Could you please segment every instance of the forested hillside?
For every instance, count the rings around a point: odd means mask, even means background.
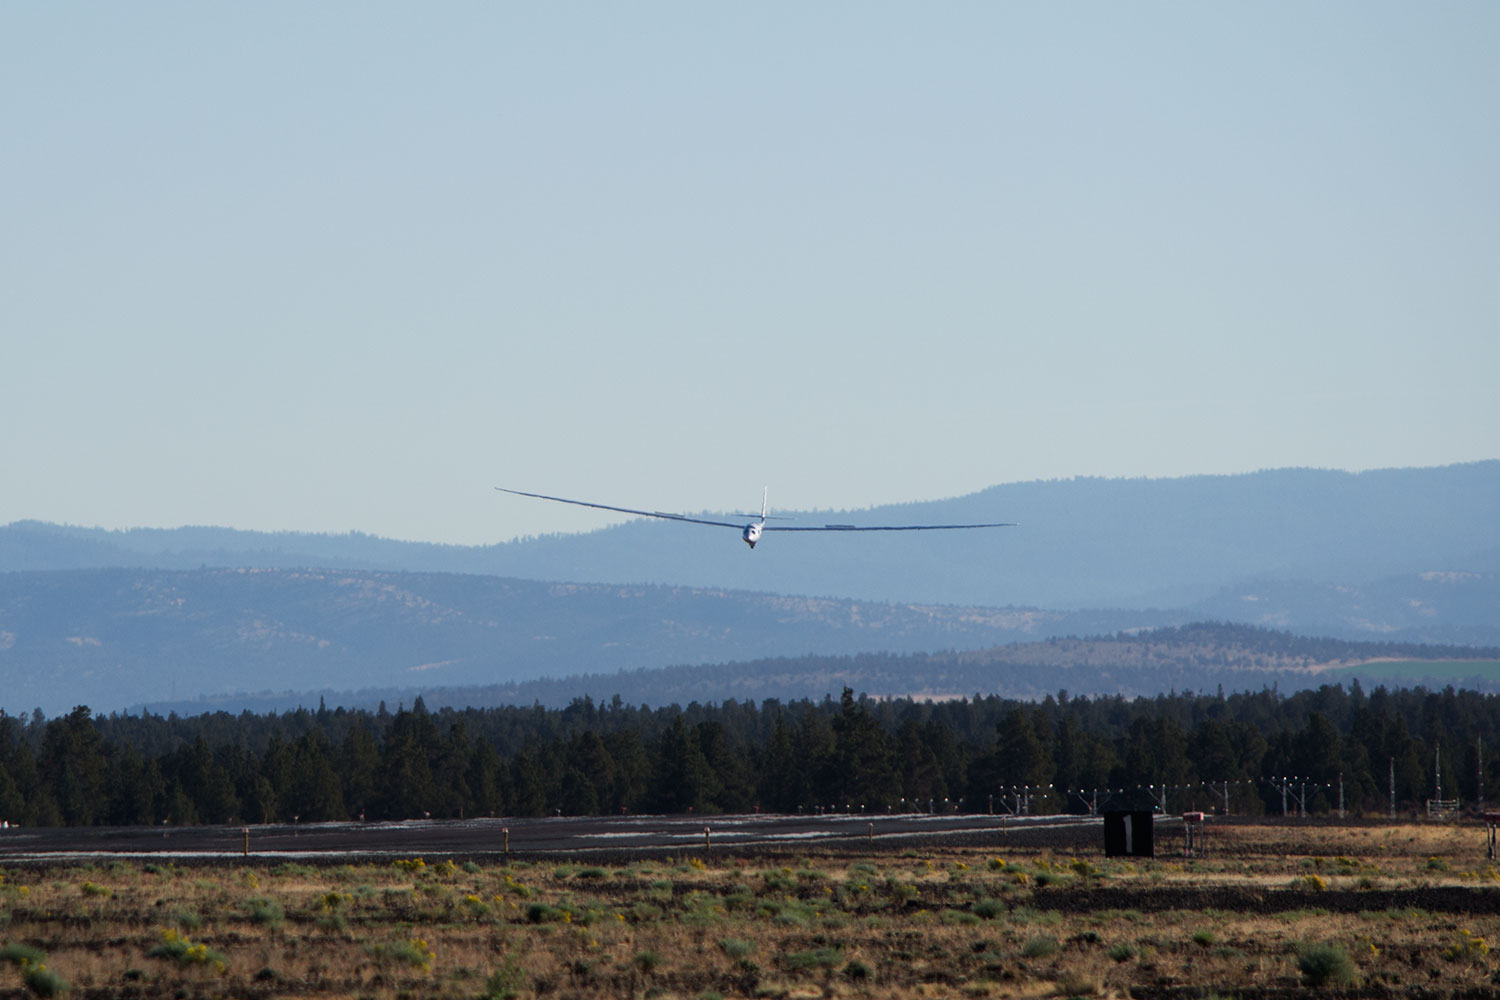
[[[1452,647],[1392,642],[1355,642],[1224,623],[1198,623],[1123,634],[1083,638],[1067,636],[973,650],[930,653],[784,657],[720,665],[682,666],[531,682],[495,688],[446,690],[437,696],[446,704],[564,704],[581,692],[597,696],[618,693],[630,700],[654,704],[779,697],[817,699],[844,686],[878,697],[948,698],[977,693],[1038,701],[1061,688],[1087,695],[1149,696],[1166,691],[1253,690],[1272,686],[1289,691],[1321,686],[1328,670],[1358,678],[1360,665],[1378,661],[1401,661],[1404,677],[1424,682],[1440,677],[1476,691],[1500,691],[1500,650],[1492,647]]]
[[[1180,640],[1157,639],[1150,656],[1134,656],[1123,639],[1108,647],[995,648],[1050,636],[1095,635],[1190,623],[1179,614],[1144,611],[1055,612],[1037,609],[908,605],[671,587],[563,584],[452,574],[351,571],[202,569],[189,571],[117,570],[0,573],[0,709],[65,712],[84,689],[100,710],[265,692],[464,689],[488,704],[517,697],[560,705],[580,693],[638,692],[662,682],[672,686],[656,696],[680,701],[821,696],[844,685],[873,694],[1040,696],[1060,685],[1077,691],[1140,693],[1221,685],[1233,690],[1264,683],[1245,671],[1285,669],[1292,663],[1215,650]],[[648,676],[646,672],[669,665],[747,663],[743,671],[688,668]],[[1067,672],[1056,684],[1037,667]],[[558,685],[535,681],[593,675]]]
[[[819,699],[846,686],[873,697],[949,698],[976,693],[1037,701],[1061,688],[1085,695],[1151,696],[1164,691],[1255,690],[1273,686],[1286,693],[1340,680],[1377,678],[1393,684],[1457,685],[1478,691],[1500,691],[1500,648],[1454,647],[1392,642],[1356,642],[1225,623],[1194,623],[1189,625],[1082,638],[1064,637],[964,651],[797,656],[595,673],[501,684],[324,690],[328,702],[352,708],[374,708],[379,701],[411,703],[420,694],[429,706],[454,708],[537,704],[559,708],[584,695],[654,706],[695,702]],[[188,715],[216,711],[284,712],[318,702],[320,694],[294,691],[147,702],[132,709]]]
[[[903,605],[676,587],[560,584],[456,574],[351,571],[202,569],[189,571],[118,570],[0,573],[0,709],[65,711],[84,689],[103,711],[149,702],[238,692],[502,684],[547,677],[686,663],[722,662],[772,656],[980,648],[1037,635],[1041,629],[1092,632],[1161,624],[1163,616],[1150,613],[1060,613],[1035,610]]]
[[[1150,785],[1168,809],[1221,807],[1228,791],[1231,812],[1256,813],[1281,809],[1281,777],[1295,776],[1312,812],[1333,808],[1340,779],[1349,809],[1384,814],[1392,768],[1400,809],[1412,810],[1432,795],[1434,758],[1440,751],[1445,797],[1493,801],[1500,793],[1500,696],[1453,690],[1363,690],[1356,684],[1293,694],[1175,695],[1144,699],[1072,697],[1062,691],[1036,704],[992,697],[936,702],[858,699],[846,688],[840,700],[739,702],[653,709],[583,698],[559,710],[531,707],[429,711],[421,701],[394,711],[301,710],[283,715],[94,716],[85,706],[52,720],[0,716],[0,817],[27,825],[263,822],[393,818],[648,812],[849,809],[1021,809],[1029,787],[1032,811],[1078,811],[1092,797]]]

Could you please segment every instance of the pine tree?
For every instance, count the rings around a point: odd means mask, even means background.
[[[901,796],[886,732],[871,716],[862,703],[856,702],[852,689],[845,687],[842,692],[839,715],[831,722],[834,734],[833,769],[838,781],[833,788],[835,806],[880,811],[895,803]]]
[[[61,813],[62,822],[68,825],[91,825],[106,819],[108,766],[103,740],[91,722],[91,711],[85,706],[78,706],[64,718],[54,720],[46,726],[39,763],[41,772],[48,780]]]

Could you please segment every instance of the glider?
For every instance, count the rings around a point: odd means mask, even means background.
[[[747,523],[714,520],[658,511],[639,510],[586,501],[551,496],[500,487],[495,488],[500,491],[522,496],[636,515],[704,525],[730,527],[740,530],[742,539],[753,549],[765,531],[810,531],[829,532],[951,530],[1015,526],[1016,522],[956,524],[892,525],[875,526],[844,524],[827,524],[819,526],[794,526],[768,525],[766,521],[778,519],[768,513],[768,488],[763,494],[763,502],[760,514],[732,515],[739,517],[755,519]]]

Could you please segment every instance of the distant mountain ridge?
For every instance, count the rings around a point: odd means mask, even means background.
[[[1313,585],[1362,586],[1391,578],[1427,573],[1500,573],[1500,459],[1434,468],[1346,472],[1300,469],[1174,479],[1076,479],[1001,485],[955,499],[851,511],[791,513],[814,523],[937,522],[1004,519],[1021,522],[1019,528],[906,536],[826,535],[773,536],[752,554],[724,530],[637,520],[599,531],[472,547],[393,541],[366,535],[269,534],[217,528],[104,530],[18,522],[0,528],[0,571],[122,567],[176,569],[207,567],[328,568],[477,574],[520,578],[718,588],[769,593],[826,595],[879,601],[977,606],[1172,608],[1207,602],[1251,580]],[[497,528],[513,504],[542,502],[496,495]],[[1500,624],[1494,613],[1478,625]]]
[[[791,657],[962,651],[1063,636],[1096,635],[1216,620],[1339,638],[1500,646],[1500,460],[1434,469],[1349,473],[1296,470],[1174,480],[1074,480],[1000,486],[957,500],[809,517],[841,523],[1018,520],[1020,528],[874,538],[862,535],[771,536],[751,553],[728,531],[637,520],[601,531],[477,547],[398,542],[365,535],[266,534],[217,528],[111,531],[22,522],[0,527],[0,708],[66,710],[83,694],[99,710],[231,692],[483,687],[565,676]]]

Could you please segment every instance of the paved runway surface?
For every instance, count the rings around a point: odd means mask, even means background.
[[[1102,835],[1098,818],[1067,816],[1015,817],[922,814],[794,816],[757,814],[713,816],[566,817],[243,826],[95,828],[12,828],[0,830],[0,864],[88,861],[120,858],[210,862],[240,859],[322,861],[378,860],[395,857],[495,857],[508,850],[514,855],[598,855],[719,849],[756,853],[816,844],[854,848],[903,848],[919,841],[981,846],[988,843],[1065,844],[1099,841]]]

